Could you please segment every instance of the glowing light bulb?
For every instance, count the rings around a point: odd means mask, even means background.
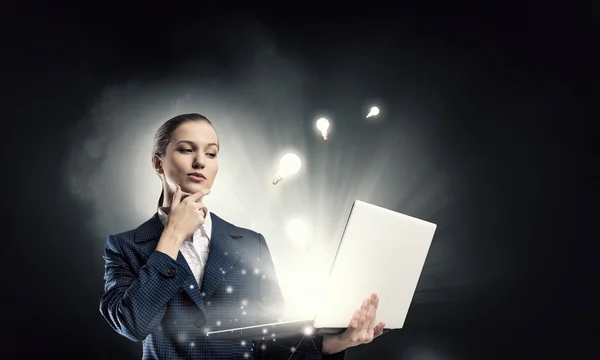
[[[317,129],[320,130],[321,133],[325,141],[327,139],[329,125],[329,121],[325,118],[321,118],[317,120],[316,125]]]
[[[296,155],[292,153],[288,153],[283,156],[280,161],[280,166],[278,171],[272,181],[273,185],[275,185],[285,178],[289,176],[298,172],[301,167],[301,162],[300,158]]]
[[[378,115],[379,114],[379,110],[378,107],[372,107],[370,110],[370,111],[366,117],[368,118],[374,116]]]

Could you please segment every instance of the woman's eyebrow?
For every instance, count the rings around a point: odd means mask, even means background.
[[[184,143],[189,144],[191,146],[196,146],[196,145],[193,141],[187,140],[181,140],[176,143],[176,145],[178,145]]]
[[[189,145],[194,147],[198,146],[192,141],[188,140],[181,140],[177,142],[176,145],[183,143],[189,144]],[[219,150],[219,146],[218,143],[212,143],[212,142],[205,145],[205,148],[207,148],[211,146],[216,146]]]

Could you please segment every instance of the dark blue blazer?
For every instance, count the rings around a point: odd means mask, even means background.
[[[105,291],[100,301],[100,312],[115,331],[133,341],[143,341],[143,359],[329,359],[344,359],[344,352],[327,356],[321,353],[322,336],[277,339],[260,342],[244,342],[217,340],[206,336],[207,331],[247,326],[278,321],[283,313],[283,299],[267,243],[262,235],[253,231],[235,226],[211,213],[212,229],[209,254],[202,283],[199,287],[183,255],[179,253],[176,261],[155,249],[164,228],[157,214],[136,229],[108,237],[104,255],[105,263]]]

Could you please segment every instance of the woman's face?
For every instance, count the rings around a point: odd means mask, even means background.
[[[189,121],[180,125],[173,133],[165,154],[162,159],[154,158],[154,168],[166,184],[165,188],[169,194],[165,194],[170,200],[177,184],[179,184],[183,192],[189,195],[205,189],[211,189],[218,171],[218,137],[213,127],[205,121]]]

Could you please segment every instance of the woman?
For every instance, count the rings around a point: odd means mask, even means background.
[[[143,341],[143,359],[342,359],[346,348],[369,342],[383,332],[384,323],[374,324],[378,300],[375,294],[366,299],[354,315],[347,330],[341,334],[249,343],[218,340],[205,336],[207,331],[277,322],[283,311],[283,299],[266,241],[261,234],[232,225],[209,211],[202,201],[204,196],[208,195],[218,172],[219,141],[215,129],[207,118],[198,114],[183,114],[170,119],[159,128],[155,136],[152,163],[163,184],[157,214],[136,229],[108,237],[105,252],[105,292],[100,301],[100,311],[112,328],[120,334],[134,341]]]

